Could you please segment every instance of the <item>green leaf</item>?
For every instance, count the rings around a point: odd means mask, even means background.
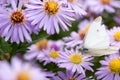
[[[2,38],[0,38],[0,50],[1,48],[0,53],[1,51],[4,52],[10,52],[11,50],[10,44],[7,42]]]

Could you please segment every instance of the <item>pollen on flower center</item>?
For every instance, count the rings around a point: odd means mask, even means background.
[[[14,24],[18,24],[24,22],[25,18],[24,15],[21,10],[16,10],[18,11],[15,11],[12,13],[10,18],[11,20]]]
[[[104,4],[109,4],[111,1],[112,0],[99,0]]]
[[[23,72],[22,72],[18,74],[16,80],[31,80],[29,75],[27,73]]]
[[[59,52],[57,51],[51,51],[50,53],[50,57],[55,58],[59,58]]]
[[[48,45],[48,40],[44,39],[42,40],[40,40],[40,41],[36,43],[36,45],[38,49],[39,50],[46,49]]]
[[[59,6],[57,2],[51,1],[47,1],[49,2],[45,2],[45,10],[48,14],[52,15],[57,13],[59,9]]]
[[[71,60],[69,61],[75,64],[78,64],[82,62],[82,56],[79,54],[71,54],[69,58]]]
[[[118,73],[119,75],[120,71],[120,58],[116,59],[114,59],[109,62],[109,67],[110,71],[114,73]]]
[[[113,34],[114,40],[119,41],[120,41],[120,31],[116,32],[115,32],[114,36]]]

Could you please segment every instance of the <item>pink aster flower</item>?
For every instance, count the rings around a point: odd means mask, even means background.
[[[113,54],[105,57],[105,60],[101,60],[100,62],[102,66],[101,67],[101,68],[96,69],[99,70],[95,73],[97,77],[97,80],[119,80],[120,78],[120,74],[119,76],[120,72],[120,56],[117,52],[117,54]]]
[[[91,0],[93,1],[86,0],[86,5],[88,5],[88,8],[92,11],[98,14],[102,13],[104,10],[105,10],[110,13],[111,13],[115,12],[115,8],[120,8],[119,3],[120,5],[120,1],[116,0]]]
[[[111,40],[110,45],[120,46],[120,27],[113,27],[112,29],[108,30],[108,31],[110,38],[110,42]]]
[[[66,73],[60,72],[62,71],[57,72],[57,75],[59,76],[55,76],[51,79],[54,80],[86,80],[85,76],[83,74],[79,73],[74,73],[68,70],[67,69]]]
[[[10,39],[11,42],[15,42],[17,43],[24,42],[26,40],[27,42],[31,42],[32,41],[31,38],[30,34],[32,33],[32,27],[27,19],[25,10],[22,9],[22,1],[24,0],[20,0],[19,3],[16,3],[14,0],[10,0],[11,4],[12,7],[8,9],[5,10],[5,9],[0,12],[0,18],[1,16],[0,20],[1,24],[0,26],[0,30],[1,36],[5,38],[5,41],[8,41]],[[18,4],[18,6],[16,5]]]
[[[19,58],[13,57],[15,58],[12,58],[11,64],[6,61],[1,61],[0,64],[0,80],[49,80],[49,79],[45,77],[48,75],[50,75],[44,72],[39,68],[33,66],[29,63],[25,63],[18,59]]]
[[[66,70],[72,70],[70,71],[74,72],[78,71],[76,72],[81,73],[85,75],[85,71],[88,70],[92,71],[94,70],[90,67],[94,65],[90,62],[93,60],[93,57],[89,55],[82,55],[80,51],[78,49],[74,50],[75,49],[67,50],[66,48],[64,52],[61,52],[59,61],[58,66],[64,68],[68,69]]]
[[[36,25],[35,30],[40,30],[42,28],[49,34],[59,33],[60,31],[59,26],[60,24],[60,28],[61,27],[63,31],[69,30],[67,26],[67,25],[70,26],[71,26],[71,21],[72,21],[76,20],[72,17],[74,16],[73,11],[65,7],[63,7],[62,3],[64,2],[60,0],[42,0],[44,1],[38,0],[34,0],[36,1],[31,0],[28,2],[30,3],[26,5],[28,12],[27,17],[29,17],[28,19],[32,21],[31,25],[32,23],[32,25]]]

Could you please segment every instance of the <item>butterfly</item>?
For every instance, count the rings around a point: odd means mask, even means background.
[[[101,25],[102,23],[102,17],[100,16],[96,18],[91,24],[88,30],[88,31],[85,36],[83,43],[83,52],[94,56],[99,56],[106,55],[110,54],[115,53],[118,51],[119,51],[120,47],[116,46],[110,46],[110,41],[109,36],[106,30],[105,25]]]

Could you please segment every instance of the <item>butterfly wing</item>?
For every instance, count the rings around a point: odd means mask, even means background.
[[[107,33],[104,25],[101,25],[102,21],[102,19],[103,18],[99,17],[97,18],[96,18],[90,26],[90,27],[84,39],[83,48],[92,49],[104,49],[108,47],[109,47],[109,43],[110,43],[108,34]]]
[[[110,47],[109,47],[105,49],[89,49],[86,51],[84,52],[87,54],[89,54],[93,56],[101,56],[115,53],[118,51],[119,51],[120,47],[112,46]]]

